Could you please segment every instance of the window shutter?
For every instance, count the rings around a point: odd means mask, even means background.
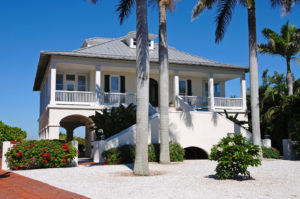
[[[106,92],[110,92],[110,75],[105,75],[105,86],[104,91]]]
[[[187,94],[188,96],[192,96],[192,84],[191,80],[187,80]]]
[[[125,76],[120,76],[120,83],[121,83],[120,87],[120,91],[121,93],[125,93]]]

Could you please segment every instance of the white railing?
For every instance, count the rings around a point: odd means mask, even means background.
[[[241,98],[227,98],[219,97],[215,97],[214,99],[214,103],[215,107],[226,108],[242,108],[243,104],[243,99]]]
[[[96,94],[95,92],[79,91],[65,91],[59,90],[61,91],[56,91],[55,100],[58,102],[69,102],[74,103],[72,102],[79,103],[95,103],[96,101]]]
[[[200,96],[180,96],[181,99],[185,102],[194,107],[207,108],[208,106],[208,97]]]
[[[181,98],[184,96],[176,96],[176,100],[175,104],[176,102],[176,107],[180,107],[183,111],[192,111],[194,110],[192,106],[189,104],[187,104],[189,103],[183,100],[185,99]]]
[[[131,103],[136,104],[136,94],[132,93],[101,93],[101,102],[102,104],[111,105],[118,105],[122,103],[130,105]]]

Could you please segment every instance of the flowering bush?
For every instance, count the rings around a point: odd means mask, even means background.
[[[279,159],[280,155],[280,152],[276,149],[272,147],[273,148],[262,147],[263,156],[264,158],[268,158]]]
[[[65,167],[70,166],[72,159],[77,155],[77,151],[75,147],[70,144],[61,141],[53,140],[45,140],[37,141],[33,140],[31,141],[23,141],[25,142],[17,141],[12,141],[13,147],[9,149],[9,151],[4,155],[7,157],[9,166],[11,170],[26,169],[46,168]]]
[[[113,148],[103,152],[101,157],[103,157],[105,162],[101,164],[106,165],[113,165],[120,164],[133,163],[135,158],[135,146],[129,145],[124,145],[122,146],[117,148]],[[179,144],[175,143],[170,143],[170,160],[173,162],[183,161],[184,159],[184,150]],[[152,144],[148,145],[148,161],[151,162],[157,162],[159,161],[160,145],[158,144]]]
[[[239,173],[240,174],[248,178],[250,177],[250,173],[251,172],[247,171],[248,166],[257,166],[261,164],[259,153],[259,147],[256,145],[251,144],[253,143],[248,143],[242,135],[234,133],[228,133],[226,137],[221,139],[221,141],[216,145],[214,145],[211,151],[210,159],[219,162],[215,170],[216,172],[216,176],[220,179],[234,179],[238,178]]]

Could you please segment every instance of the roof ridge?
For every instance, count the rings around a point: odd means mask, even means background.
[[[82,48],[77,49],[72,51],[73,52],[80,52],[80,51],[94,47],[100,46],[101,45],[106,44],[110,42],[123,39],[125,37],[121,37],[119,38],[114,38],[111,40],[107,41],[103,43],[98,44],[91,46],[89,46]]]
[[[88,38],[84,40],[89,40],[102,39],[112,39],[110,40],[115,39],[117,38],[113,38],[101,37],[91,37],[93,38]]]

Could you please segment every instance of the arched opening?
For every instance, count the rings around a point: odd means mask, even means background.
[[[66,141],[71,141],[74,139],[74,134],[76,134],[75,136],[80,137],[84,137],[85,141],[85,147],[81,146],[80,142],[78,148],[80,152],[80,157],[91,157],[92,149],[92,143],[94,140],[94,135],[92,131],[90,129],[90,122],[91,120],[87,117],[80,115],[72,115],[64,118],[60,121],[60,126],[64,128],[66,133]]]
[[[185,151],[185,159],[208,159],[208,155],[203,149],[196,147],[188,147],[184,149]]]
[[[150,77],[149,86],[149,101],[152,106],[157,107],[158,105],[158,82],[155,80],[151,78]]]

